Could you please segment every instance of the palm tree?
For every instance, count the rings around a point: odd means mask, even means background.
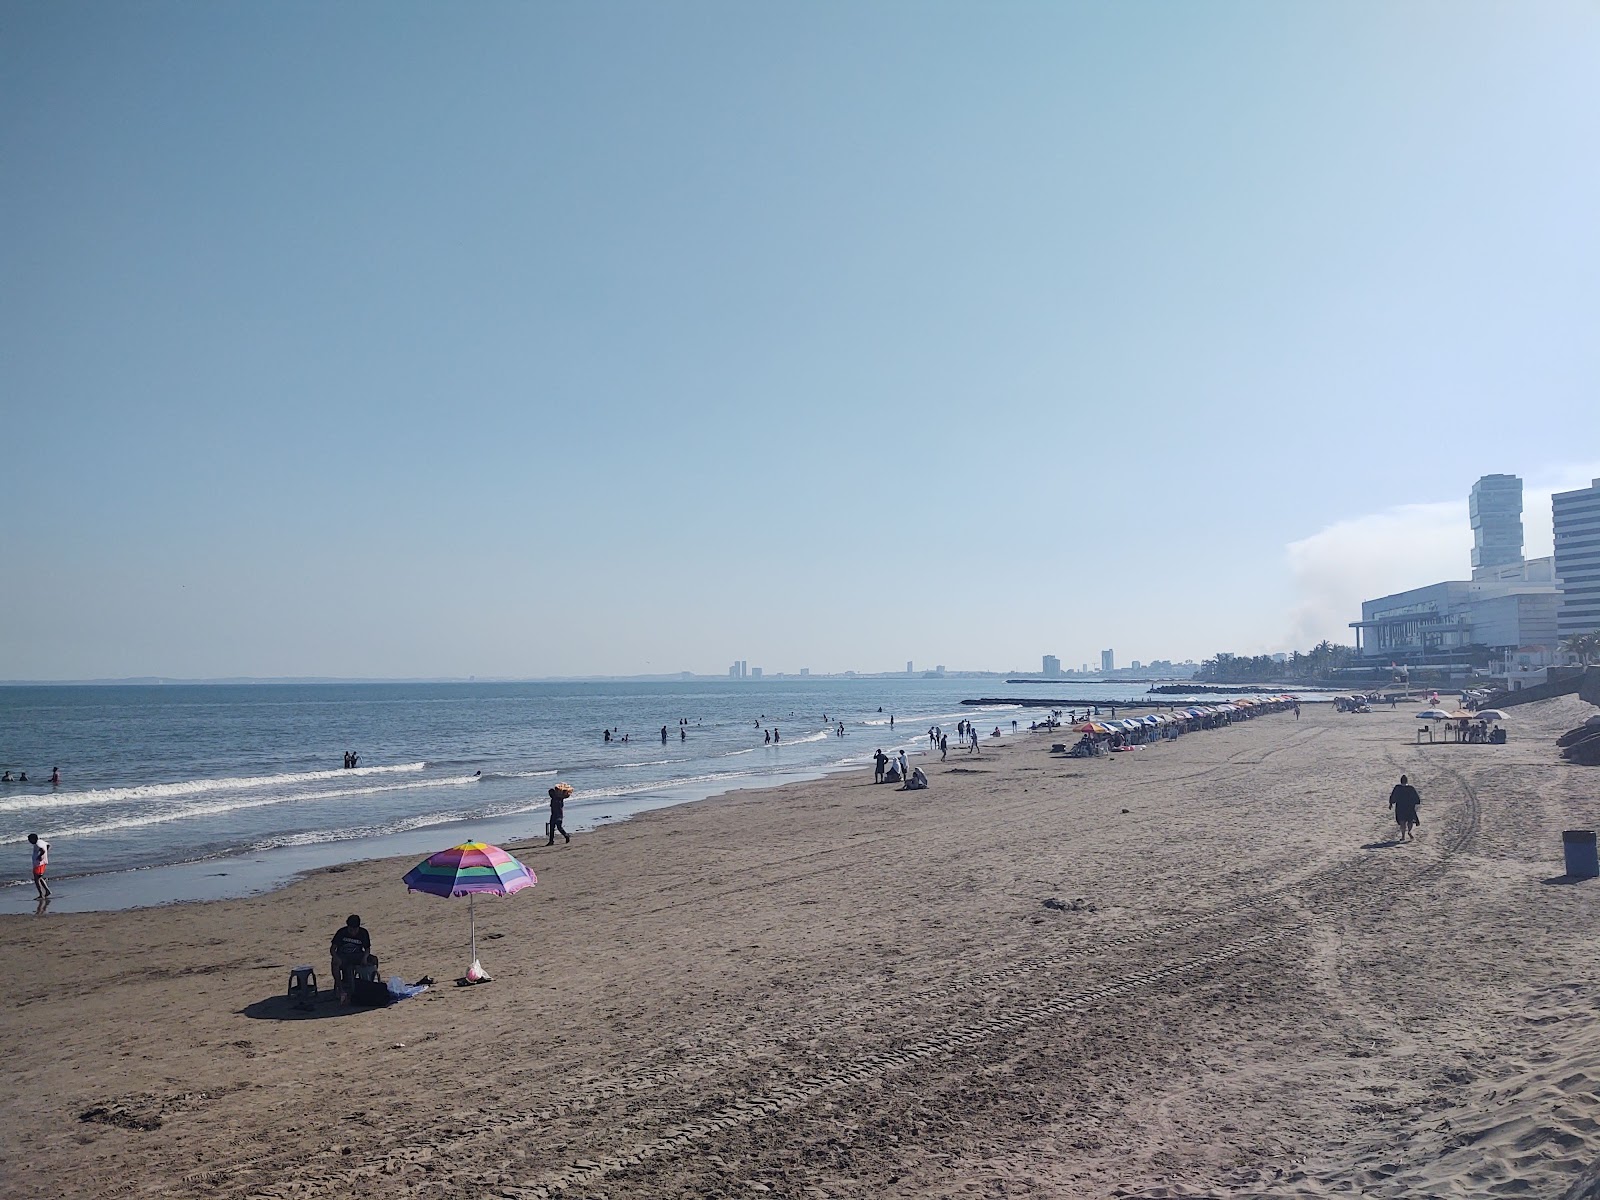
[[[1600,630],[1570,635],[1562,641],[1561,647],[1563,651],[1576,657],[1580,664],[1588,665],[1592,659],[1600,655]]]

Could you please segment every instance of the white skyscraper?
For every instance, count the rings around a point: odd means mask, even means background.
[[[1114,649],[1106,649],[1101,652],[1101,672],[1108,673],[1115,671]]]
[[[1591,487],[1557,494],[1553,497],[1554,567],[1562,589],[1561,603],[1557,615],[1557,636],[1563,638],[1600,630],[1600,479],[1595,479]]]
[[[1523,502],[1523,482],[1515,475],[1498,474],[1480,477],[1469,492],[1469,519],[1475,537],[1471,560],[1475,579],[1488,575],[1498,568],[1522,563],[1523,557],[1523,528],[1521,518]]]

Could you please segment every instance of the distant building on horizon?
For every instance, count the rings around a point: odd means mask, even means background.
[[[1600,631],[1600,479],[1595,479],[1590,487],[1556,494],[1553,498],[1554,570],[1563,590],[1557,617],[1557,637],[1563,639],[1576,635]]]
[[[809,667],[804,667],[799,670],[799,675],[803,677],[807,677],[810,675],[810,671]]]
[[[1362,602],[1361,619],[1352,623],[1358,657],[1404,664],[1482,665],[1492,652],[1508,663],[1514,653],[1554,655],[1557,641],[1557,614],[1562,605],[1562,593],[1554,558],[1527,560],[1522,557],[1522,481],[1514,475],[1486,475],[1474,484],[1469,497],[1469,514],[1474,536],[1470,580],[1445,581]]]
[[[761,678],[763,674],[763,669],[760,667],[755,667],[750,669],[750,674],[751,678]]]
[[[1106,649],[1101,651],[1101,672],[1108,673],[1115,671],[1115,661],[1114,650],[1110,649]]]
[[[1047,654],[1042,657],[1042,674],[1048,678],[1058,678],[1061,674],[1060,661],[1057,656]]]
[[[913,663],[911,660],[907,660],[905,668],[905,673],[909,675],[913,673]]]
[[[1475,540],[1471,561],[1474,580],[1498,568],[1519,564],[1523,562],[1523,481],[1515,475],[1496,474],[1479,477],[1469,492],[1469,518]]]

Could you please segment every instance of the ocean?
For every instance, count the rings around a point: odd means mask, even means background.
[[[429,851],[475,838],[504,844],[543,835],[548,787],[559,779],[573,785],[566,826],[576,832],[650,808],[852,768],[868,771],[873,750],[925,749],[927,728],[970,718],[983,730],[1026,728],[1042,710],[961,704],[974,696],[1069,695],[1108,703],[1143,698],[1144,684],[1007,685],[1001,680],[906,677],[590,683],[287,684],[0,687],[0,767],[29,782],[0,784],[0,859],[12,884],[26,880],[30,831],[49,840],[57,910],[108,908],[251,893],[315,867],[383,855]],[[33,888],[6,887],[3,911],[31,903]],[[356,770],[341,766],[346,749],[361,755]],[[47,783],[53,766],[62,772],[58,787]]]

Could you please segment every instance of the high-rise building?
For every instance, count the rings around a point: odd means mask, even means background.
[[[1496,474],[1483,476],[1472,486],[1469,496],[1469,515],[1474,537],[1474,546],[1471,560],[1474,578],[1499,567],[1521,563],[1523,556],[1523,528],[1521,520],[1523,500],[1523,482],[1516,475]]]
[[[728,672],[728,676],[732,678],[740,678],[740,663],[736,661],[730,665]]]
[[[1101,672],[1108,673],[1115,671],[1114,649],[1106,649],[1101,652]]]
[[[751,678],[755,678],[758,679],[762,677],[763,673],[763,669],[759,667],[755,667],[750,669]]]
[[[1595,479],[1591,487],[1554,494],[1553,501],[1554,569],[1562,590],[1561,602],[1557,614],[1557,634],[1559,638],[1600,631],[1600,479]]]
[[[1060,661],[1057,656],[1045,654],[1042,660],[1042,673],[1045,677],[1052,678],[1059,677],[1061,673]]]
[[[909,675],[913,673],[913,661],[907,660],[905,668],[905,673]]]

